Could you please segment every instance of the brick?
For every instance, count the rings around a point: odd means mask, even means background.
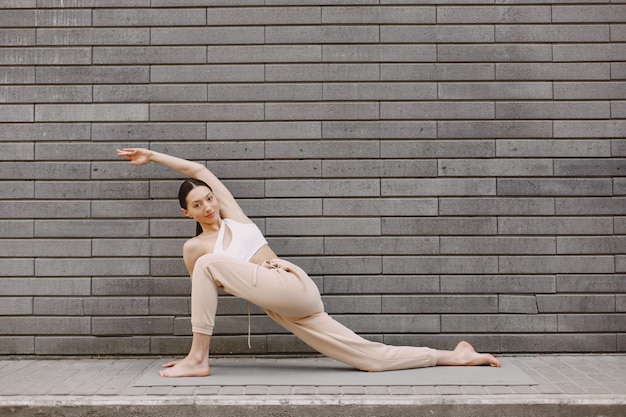
[[[397,141],[385,140],[381,145],[381,157],[386,158],[441,158],[464,157],[468,158],[473,157],[491,157],[495,156],[495,141],[489,140],[475,140],[453,141],[440,140],[436,141]],[[444,179],[444,183],[451,180]]]
[[[150,120],[159,121],[198,121],[202,120],[217,121],[250,120],[263,120],[264,114],[264,108],[262,104],[236,104],[150,104]]]
[[[496,42],[529,42],[527,43],[542,42],[556,43],[565,42],[609,42],[609,25],[597,25],[583,24],[581,25],[496,25],[495,32],[495,36]]]
[[[547,352],[568,352],[572,353],[583,352],[614,352],[616,347],[615,335],[592,334],[546,334],[538,339],[535,334],[521,335],[502,335],[501,340],[502,352],[516,352],[514,353],[546,351]]]
[[[185,46],[170,47],[166,46],[131,46],[123,47],[119,46],[115,47],[97,46],[93,48],[93,64],[100,64],[198,64],[207,62],[206,48],[201,47]]]
[[[180,142],[161,142],[152,146],[151,149],[160,152],[168,154],[176,155],[181,158],[188,159],[195,159],[203,156],[211,160],[216,160],[220,161],[234,159],[234,160],[259,159],[263,159],[264,153],[264,146],[263,142],[212,142],[197,142],[181,144]],[[173,192],[167,195],[171,197],[176,194]]]
[[[383,273],[390,274],[406,274],[415,271],[420,271],[421,273],[430,274],[487,273],[496,273],[498,268],[497,263],[497,257],[491,256],[415,256],[411,257],[393,256],[383,256]]]
[[[4,296],[85,296],[90,295],[91,289],[91,278],[29,278],[28,275],[34,275],[34,271],[31,267],[29,272],[27,268],[23,268],[24,272],[27,272],[26,277],[14,278],[4,278],[0,279],[0,290]],[[22,266],[26,266],[25,262]],[[29,262],[32,266],[32,261]]]
[[[177,45],[227,45],[236,44],[246,45],[264,44],[264,30],[263,26],[253,27],[187,27],[156,28],[151,28],[151,43],[157,45],[168,45],[172,44]]]
[[[436,45],[394,44],[360,45],[350,44],[348,45],[322,45],[322,61],[331,62],[436,62]]]
[[[138,336],[126,337],[66,337],[62,336],[56,337],[41,336],[36,338],[36,354],[41,355],[108,355],[112,352],[119,352],[119,354],[138,355],[151,353],[150,348],[150,338]]]
[[[617,255],[619,256],[615,256],[615,262],[616,266],[615,267],[615,271],[619,273],[623,273],[626,272],[626,256]]]
[[[496,63],[496,80],[513,80],[517,81],[530,80],[606,80],[610,79],[610,65],[606,63],[586,63]]]
[[[175,138],[181,141],[202,139],[206,139],[206,123],[108,123],[104,124],[94,123],[92,129],[92,134],[93,140],[144,140],[149,137],[151,141],[170,140]]]
[[[149,304],[149,310],[151,315],[177,314],[184,315],[190,315],[190,297],[150,297]]]
[[[53,298],[41,297],[35,297],[33,301],[33,310],[35,315],[50,316],[80,316],[85,315],[84,306],[83,307],[84,298],[61,298],[57,297]]]
[[[561,314],[558,319],[559,331],[572,333],[579,332],[622,332],[626,331],[626,324],[625,315],[621,314],[595,314],[591,315],[571,314]]]
[[[122,297],[118,298],[106,297],[104,298],[90,297],[85,299],[84,300],[84,308],[85,314],[91,316],[125,315],[145,315],[149,314],[149,297]]]
[[[422,178],[418,180],[412,179],[385,179],[381,180],[381,194],[384,196],[483,196],[496,194],[496,184],[494,179],[448,179],[444,178],[428,179]]]
[[[622,178],[614,178],[613,181],[613,190],[614,190],[613,194],[616,195],[626,195],[626,179]]]
[[[87,240],[53,239],[40,240],[28,239],[29,240],[19,239],[0,239],[0,252],[3,256],[10,257],[54,257],[71,255],[77,257],[89,257],[91,254],[91,242]]]
[[[323,238],[302,238],[296,237],[294,238],[271,238],[267,239],[271,247],[282,256],[307,255],[321,255],[324,253],[323,242]]]
[[[557,331],[557,319],[556,315],[517,315],[509,314],[487,315],[441,315],[441,326],[443,332],[468,332],[472,333],[479,332],[504,332],[509,333],[540,332],[544,333]]]
[[[376,296],[360,295],[358,296],[327,296],[323,297],[323,300],[326,312],[333,315],[342,314],[379,314],[381,311],[381,296]]]
[[[321,126],[319,122],[234,122],[230,123],[207,123],[208,139],[217,140],[223,139],[227,140],[246,139],[270,139],[274,140],[289,139],[317,139],[321,138]],[[269,149],[272,144],[270,141],[267,145]]]
[[[572,100],[581,99],[589,100],[594,99],[622,99],[626,98],[625,87],[626,83],[622,82],[554,82],[554,99]],[[606,121],[609,123],[618,123],[621,121]],[[555,125],[555,135],[558,133]]]
[[[536,44],[480,44],[474,45],[456,44],[438,45],[438,62],[445,62],[526,62],[530,61],[535,62],[552,62],[552,50],[550,45]]]
[[[498,300],[497,296],[473,296],[469,295],[451,296],[440,296],[436,295],[432,296],[408,296],[386,295],[382,297],[382,311],[384,314],[395,313],[429,314],[436,313],[465,313],[469,314],[486,313],[496,313],[498,309]]]
[[[491,82],[487,83],[439,83],[439,98],[442,99],[532,99],[548,99],[552,98],[552,83],[536,82]],[[498,107],[502,107],[507,105],[507,103],[498,103]],[[495,115],[499,118],[505,118],[500,115]]]
[[[465,255],[488,254],[556,254],[556,239],[552,237],[540,238],[542,237],[441,237],[440,250],[442,254],[460,254]]]
[[[0,122],[33,122],[35,114],[34,113],[34,109],[32,105],[21,105],[0,105]]]
[[[323,96],[325,100],[352,100],[356,101],[369,100],[393,100],[436,99],[437,95],[437,86],[433,83],[419,84],[397,83],[385,83],[379,84],[375,83],[361,84],[354,83],[354,84],[335,83],[324,85]],[[424,103],[406,103],[405,105],[412,105],[417,107],[424,106]],[[387,118],[385,111],[381,107],[381,116]],[[385,107],[393,106],[393,103],[384,103]],[[395,117],[395,114],[393,118],[406,118],[404,117]],[[453,105],[451,110],[456,110]],[[434,103],[428,103],[434,105]]]
[[[378,181],[368,180],[347,180],[275,180],[271,181],[266,184],[266,195],[269,197],[287,197],[291,196],[296,197],[310,197],[343,196],[347,197],[356,196],[378,196],[380,193]]]
[[[393,160],[389,159],[383,160],[378,159],[374,160],[360,159],[362,160],[328,160],[322,161],[322,176],[334,178],[341,177],[427,177],[436,176],[436,165],[435,161],[427,160],[420,161],[416,160]]]
[[[92,53],[90,47],[73,47],[51,48],[2,48],[0,51],[0,60],[5,65],[90,65],[92,62]]]
[[[23,315],[29,315],[33,314],[33,301],[32,297],[2,297],[0,300],[0,313],[2,316]]]
[[[611,142],[608,140],[568,140],[564,139],[558,140],[509,140],[503,139],[496,141],[496,156],[505,157],[607,157],[611,157]]]
[[[392,275],[382,276],[379,275],[375,276],[325,276],[323,284],[323,294],[370,294],[403,293],[439,293],[439,280],[438,276],[432,275]]]
[[[626,78],[626,63],[611,63],[611,79],[622,79]]]
[[[303,101],[318,101],[322,99],[322,86],[319,84],[227,84],[229,85],[208,85],[208,99],[211,101],[223,101],[227,102],[232,101],[292,101],[296,100]]]
[[[450,23],[496,23],[500,24],[505,23],[547,23],[551,22],[551,14],[550,7],[546,6],[519,6],[498,5],[494,6],[439,6],[437,12],[437,24]]]
[[[557,240],[557,253],[562,254],[617,254],[626,253],[626,237],[610,236],[605,236],[603,237],[559,237]]]
[[[46,29],[42,28],[37,30],[37,45],[138,45],[140,44],[145,45],[150,43],[150,32],[149,28],[104,28]]]
[[[0,324],[0,332],[4,335],[86,335],[90,333],[90,323],[91,319],[88,317],[46,317],[30,316],[28,317],[4,317]]]
[[[2,236],[6,238],[18,238],[33,237],[34,220],[0,220],[0,228]]]
[[[614,219],[615,227],[614,225],[615,233],[618,234],[626,234],[626,217],[615,217]]]
[[[440,331],[439,316],[435,315],[382,315],[370,316],[336,315],[335,319],[349,328],[358,333],[378,333],[382,332],[401,333],[407,333],[418,329],[422,332],[429,333],[437,333]]]
[[[148,183],[127,181],[119,183],[93,182],[55,182],[37,181],[35,188],[35,196],[39,199],[77,199],[90,198],[94,199],[137,198],[148,198]]]
[[[572,313],[597,312],[615,312],[615,295],[537,295],[537,304],[540,313],[559,313],[568,312]]]
[[[595,22],[615,22],[618,16],[623,16],[626,11],[626,7],[622,5],[577,5],[573,6],[567,5],[557,5],[553,7],[553,20],[555,23],[574,22],[582,22],[586,23]]]
[[[626,198],[620,197],[595,197],[583,198],[556,198],[556,215],[622,215],[623,213],[626,202]]]
[[[450,63],[448,64],[381,64],[380,69],[380,79],[384,81],[450,81],[457,80],[461,81],[474,80],[494,80],[494,64],[490,63],[469,64],[457,63]]]
[[[21,180],[36,179],[63,179],[67,178],[84,179],[89,179],[89,164],[81,162],[74,162],[70,164],[66,163],[46,162],[0,162],[0,167],[2,167],[2,173],[0,176],[3,179],[17,179]]]
[[[373,221],[369,219],[349,218],[292,218],[288,219],[280,218],[268,218],[266,221],[266,233],[270,236],[319,236],[324,235],[333,236],[350,235],[357,236],[380,235],[380,225],[377,221]]]
[[[21,201],[0,201],[0,212],[6,213],[2,216],[6,219],[20,219],[63,218],[87,218],[90,214],[90,202],[86,201],[33,201],[26,205]]]
[[[265,106],[265,118],[268,120],[321,120],[358,120],[363,119],[368,120],[377,118],[379,114],[379,103],[373,102],[345,103],[325,102],[319,103],[291,103],[287,104],[279,103],[267,103]]]
[[[612,183],[610,179],[534,179],[530,178],[520,179],[507,179],[499,178],[497,186],[498,191],[498,195],[515,196],[570,196],[574,195],[587,196],[612,196]]]
[[[377,43],[380,41],[379,34],[379,27],[372,25],[347,26],[337,25],[309,26],[300,25],[302,26],[268,26],[265,30],[265,43],[270,44],[316,44],[349,43]]]
[[[296,158],[301,159],[331,158],[335,157],[348,159],[355,158],[374,158],[379,156],[380,150],[380,144],[376,141],[347,141],[335,140],[333,141],[271,141],[265,142],[265,157],[272,159]]]
[[[554,200],[550,198],[441,198],[439,208],[440,215],[542,215],[550,215],[554,214]]]
[[[229,46],[219,45],[219,46],[207,46],[207,62],[211,64],[242,63],[260,63],[309,62],[322,62],[322,45],[235,45]],[[225,40],[221,43],[230,43]],[[219,30],[229,29],[223,27]],[[243,28],[239,28],[238,34]],[[216,42],[212,38],[211,43]],[[249,41],[245,43],[255,43]]]
[[[531,138],[535,139],[542,138],[552,138],[552,121],[441,121],[437,123],[438,127],[438,138],[445,138]]]
[[[208,9],[207,20],[207,25],[223,26],[238,25],[296,25],[317,24],[322,23],[320,7],[250,7],[245,9],[245,13],[242,13],[242,8],[224,8],[214,7]]]
[[[0,26],[5,27],[35,27],[58,26],[91,26],[91,13],[89,10],[71,9],[67,10],[59,9],[42,9],[36,10],[33,9],[29,10],[4,10],[0,19]]]
[[[499,272],[507,274],[564,273],[592,274],[599,273],[613,273],[615,269],[613,256],[567,256],[501,256],[499,259]]]
[[[35,220],[35,231],[34,233],[36,237],[86,237],[90,238],[95,237],[101,238],[122,237],[130,238],[148,236],[148,220],[98,220],[94,219],[82,220],[78,219],[64,220],[44,220]]]
[[[91,215],[95,218],[119,217],[120,213],[123,213],[125,218],[166,217],[171,214],[180,213],[178,201],[148,200],[122,200],[118,201],[112,200],[98,202],[100,203],[94,206]]]
[[[498,312],[506,314],[538,314],[537,304],[535,296],[504,295],[498,295]]]
[[[37,102],[48,102],[52,103],[59,102],[92,102],[91,86],[47,86],[43,87],[37,86],[12,86],[10,87],[0,87],[0,94],[3,98],[3,102],[10,103]]]
[[[609,275],[557,275],[557,286],[558,292],[567,293],[617,293],[623,291],[623,281],[625,277],[622,275],[617,275],[613,274]]]
[[[127,85],[121,90],[118,85],[101,85],[93,87],[93,102],[135,102],[140,101],[144,102],[165,101],[173,102],[180,101],[207,101],[208,97],[206,90],[199,88],[195,85]]]
[[[381,26],[381,42],[386,43],[469,43],[494,42],[494,31],[492,26],[486,25],[460,25],[456,26],[452,25],[412,25],[394,26],[400,22],[392,22],[392,25]]]
[[[439,176],[452,176],[456,177],[465,176],[485,176],[489,177],[494,176],[548,176],[553,174],[553,161],[550,159],[465,159],[439,159]]]
[[[430,216],[437,216],[437,200],[433,198],[426,198],[422,199],[418,198],[389,198],[370,200],[365,204],[365,199],[350,199],[343,198],[339,199],[324,199],[324,215],[329,216]]]
[[[613,234],[613,222],[611,217],[534,217],[530,218],[524,217],[498,217],[498,233],[505,235],[592,235],[608,235]]]
[[[10,161],[25,160],[34,160],[34,149],[32,143],[9,143],[7,144],[2,144],[3,152],[0,156],[0,160]],[[8,193],[3,193],[3,197],[8,196]],[[15,188],[14,186],[10,186],[8,187]]]
[[[0,339],[0,353],[4,355],[31,355],[35,353],[35,345],[34,341],[36,339],[32,336],[18,336],[14,337],[8,336],[2,336]]]
[[[131,335],[136,336],[166,334],[172,334],[173,324],[173,317],[165,317],[151,316],[149,317],[95,317],[91,318],[92,326],[92,330],[91,334],[98,336],[111,336]]]
[[[618,120],[607,120],[605,121],[554,121],[554,134],[555,138],[597,138],[621,138],[626,132],[626,121]]]
[[[35,45],[36,39],[36,29],[0,29],[0,45],[5,46],[20,46]]]
[[[543,102],[498,102],[495,110],[497,119],[597,119],[610,117],[611,111],[609,102],[551,102],[547,103]]]
[[[153,278],[135,277],[131,279],[126,278],[106,277],[101,278],[95,277],[92,280],[92,295],[104,297],[111,296],[143,296],[147,295],[154,296],[169,296],[173,297],[180,296],[189,296],[191,289],[191,283],[189,277],[172,278],[166,277]]]
[[[63,67],[57,66],[36,67],[36,79],[38,83],[47,84],[103,84],[112,83],[116,84],[145,83],[149,82],[150,72],[149,66],[84,66],[80,67],[70,66]]]
[[[435,138],[437,129],[435,122],[393,121],[395,122],[372,122],[364,121],[362,122],[322,122],[322,137],[325,139],[376,139],[381,137],[390,138]]]
[[[331,64],[321,63],[319,64],[269,64],[265,65],[265,73],[264,77],[266,82],[299,82],[344,81],[344,82],[355,81],[380,81],[380,68],[379,64],[367,64],[343,63]]]
[[[269,179],[272,178],[313,178],[321,176],[321,165],[320,161],[286,161],[242,161],[210,162],[209,167],[218,177],[223,179],[242,178],[250,179],[255,178]]]
[[[554,62],[573,61],[597,61],[620,60],[626,59],[626,45],[620,44],[596,44],[590,45],[584,44],[566,45],[554,45]]]
[[[405,235],[409,234],[422,235],[491,235],[497,233],[497,221],[495,218],[483,217],[468,217],[464,218],[460,217],[435,217],[431,218],[427,217],[399,218],[387,217],[382,219],[383,233],[385,235],[393,234],[398,235]]]
[[[626,101],[622,102],[615,101],[611,102],[611,116],[615,118],[625,118],[626,116]]]
[[[542,275],[441,275],[441,293],[486,293],[490,294],[507,293],[523,294],[552,293],[556,292],[556,281],[554,275],[547,275]]]
[[[244,211],[252,217],[259,216],[305,216],[310,215],[314,216],[322,213],[322,203],[321,199],[313,199],[309,198],[299,199],[271,199],[269,198],[262,201],[258,200],[239,200],[240,204]]]
[[[192,26],[205,25],[207,22],[205,9],[186,8],[176,9],[170,8],[166,9],[154,8],[120,9],[99,9],[97,8],[93,10],[93,26],[105,26],[110,27],[123,26]]]
[[[36,121],[45,122],[68,121],[133,121],[148,120],[149,115],[148,104],[41,104],[35,106],[35,117]]]
[[[436,11],[435,7],[391,6],[385,6],[361,6],[339,7],[325,7],[321,9],[322,15],[322,19],[321,23],[326,24],[413,24],[436,23]]]
[[[125,238],[123,239],[93,239],[93,256],[168,256],[172,254],[180,253],[185,239],[151,239],[147,240],[141,239],[131,239]]]
[[[324,238],[324,253],[330,255],[357,255],[363,253],[374,255],[401,255],[424,254],[439,254],[439,239],[435,237],[374,237],[342,238]]]
[[[441,103],[425,102],[384,102],[380,104],[380,110],[381,118],[388,119],[435,119],[439,120],[444,119],[492,119],[495,114],[495,105],[491,103],[442,102]],[[440,95],[445,95],[445,87],[440,83],[439,92]]]
[[[0,84],[31,84],[35,82],[35,68],[17,67],[2,67],[0,70]]]
[[[149,268],[147,259],[130,259],[126,260],[111,258],[91,258],[87,259],[69,258],[45,259],[39,259],[35,260],[35,275],[55,277],[64,276],[91,276],[95,275],[112,276],[120,275],[125,276],[147,275],[149,272]]]

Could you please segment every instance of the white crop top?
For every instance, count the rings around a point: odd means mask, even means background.
[[[215,254],[220,254],[244,261],[249,261],[258,250],[263,246],[267,244],[267,242],[260,230],[254,223],[241,223],[232,219],[224,218],[222,222],[216,241],[213,252]],[[223,244],[226,225],[230,229],[232,238],[227,250],[223,248]]]

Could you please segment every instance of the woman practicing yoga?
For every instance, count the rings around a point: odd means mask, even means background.
[[[190,178],[184,181],[179,190],[179,197],[182,213],[198,223],[198,235],[188,240],[183,247],[183,258],[192,280],[191,302],[192,346],[186,358],[165,364],[160,376],[167,377],[206,376],[210,374],[209,349],[218,301],[218,288],[259,306],[274,320],[316,350],[329,357],[365,371],[383,371],[445,365],[483,365],[500,366],[500,361],[490,354],[480,354],[467,342],[461,341],[453,351],[437,350],[423,347],[393,346],[365,340],[326,314],[317,286],[300,267],[277,257],[256,225],[248,218],[224,184],[202,164],[141,148],[127,148],[116,152],[135,166],[155,162],[173,169]]]

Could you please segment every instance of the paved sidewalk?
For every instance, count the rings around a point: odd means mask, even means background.
[[[132,384],[153,364],[165,360],[152,358],[60,359],[0,359],[0,416],[157,416],[228,415],[247,416],[279,415],[318,416],[366,415],[386,416],[419,415],[418,410],[432,416],[544,416],[626,416],[626,355],[535,355],[507,357],[535,381],[537,385],[515,386],[308,386],[303,384],[295,386],[247,385],[244,379],[237,386],[137,387]]]

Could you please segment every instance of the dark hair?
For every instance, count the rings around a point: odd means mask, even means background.
[[[204,186],[208,188],[212,191],[211,187],[203,181],[195,178],[191,178],[185,180],[181,185],[179,189],[178,197],[181,208],[187,209],[187,202],[186,200],[187,196],[191,190],[199,186]],[[196,228],[196,236],[202,233],[202,228],[198,222]]]

